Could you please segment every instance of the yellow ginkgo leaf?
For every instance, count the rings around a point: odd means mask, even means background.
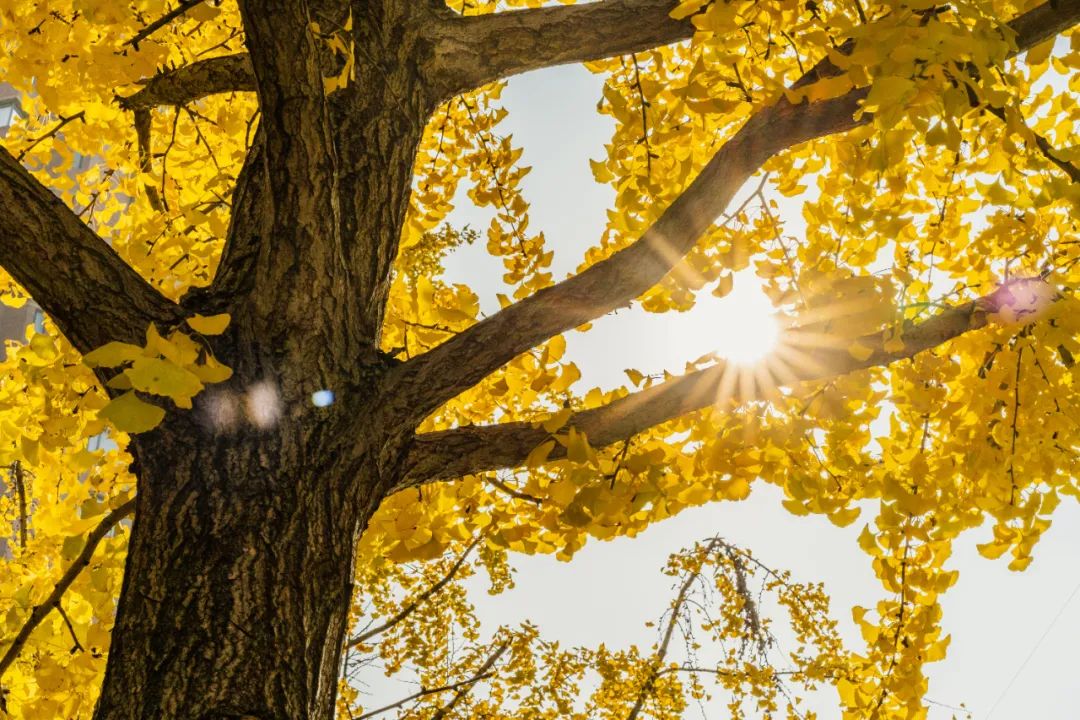
[[[203,335],[218,335],[224,332],[230,321],[231,317],[228,313],[216,314],[218,315],[206,316],[196,314],[186,320],[187,324],[194,330]]]
[[[136,390],[170,397],[174,399],[190,398],[204,387],[198,376],[186,369],[160,358],[138,358],[125,373]]]
[[[155,427],[163,420],[165,413],[163,409],[140,399],[134,392],[129,392],[114,399],[98,411],[98,416],[110,422],[119,430],[129,433],[138,433],[145,432]]]
[[[142,356],[143,350],[138,346],[122,342],[112,341],[84,355],[83,359],[85,363],[91,367],[114,367],[134,360]]]
[[[210,384],[222,382],[229,379],[232,375],[232,369],[216,360],[213,356],[208,356],[205,362],[199,365],[191,366],[187,368],[205,384]]]
[[[867,346],[859,342],[855,342],[848,347],[848,351],[850,355],[861,362],[868,360],[872,356],[874,351],[873,348]]]

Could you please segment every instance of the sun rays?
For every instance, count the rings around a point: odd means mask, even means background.
[[[762,281],[748,269],[736,275],[732,292],[720,301],[701,308],[705,311],[700,328],[715,338],[715,354],[721,361],[713,387],[715,406],[726,407],[751,401],[775,401],[800,382],[827,376],[836,364],[853,360],[848,356],[855,339],[849,331],[862,329],[868,304],[865,299],[835,298],[800,316],[797,323],[785,317],[774,307],[762,288]]]

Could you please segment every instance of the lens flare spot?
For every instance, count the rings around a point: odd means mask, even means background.
[[[238,423],[240,413],[236,396],[228,390],[220,391],[214,390],[209,393],[202,404],[205,417],[214,431],[225,432],[233,430]]]
[[[335,395],[333,391],[328,389],[322,389],[313,393],[311,397],[312,404],[316,407],[323,408],[330,406],[335,401]]]
[[[267,381],[263,381],[254,384],[248,389],[245,399],[245,414],[252,425],[261,429],[268,429],[274,426],[280,417],[282,412],[280,396],[275,385]]]

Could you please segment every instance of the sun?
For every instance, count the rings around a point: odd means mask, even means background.
[[[777,348],[780,337],[780,327],[775,316],[775,310],[762,289],[760,279],[749,269],[734,275],[734,289],[725,297],[706,304],[706,315],[700,327],[714,339],[715,352],[731,364],[744,367],[754,366],[762,362]]]

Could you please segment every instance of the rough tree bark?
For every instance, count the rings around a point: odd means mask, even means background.
[[[413,160],[426,121],[442,100],[479,84],[525,70],[636,51],[690,37],[692,25],[668,18],[673,0],[604,0],[583,6],[512,11],[486,18],[461,19],[436,0],[313,1],[243,0],[247,54],[193,64],[151,79],[123,105],[137,112],[229,90],[255,90],[260,102],[260,126],[234,195],[234,212],[219,273],[209,288],[189,293],[178,306],[159,295],[6,153],[0,153],[0,259],[81,351],[114,340],[137,340],[151,321],[165,331],[194,311],[230,312],[234,320],[213,349],[236,373],[224,387],[205,393],[194,413],[170,413],[160,427],[132,441],[139,492],[123,587],[97,720],[332,718],[337,671],[350,599],[356,541],[381,499],[397,487],[520,463],[542,436],[522,424],[413,435],[424,415],[531,346],[632,300],[668,272],[762,162],[795,143],[851,128],[864,89],[823,103],[793,105],[783,100],[752,118],[691,187],[637,243],[580,275],[504,310],[425,355],[401,365],[378,351],[379,331],[409,195]],[[573,420],[599,445],[705,405],[710,377],[695,375],[642,393]],[[350,86],[326,97],[321,80],[329,60],[307,26],[316,13],[324,25],[352,14],[357,72]],[[981,325],[974,304],[909,331],[904,352],[877,351],[865,364],[887,364]],[[1020,48],[1028,47],[1080,20],[1080,0],[1042,5],[1014,22]],[[327,409],[306,402],[313,390],[333,389],[339,401]],[[229,426],[229,418],[247,410],[258,422]],[[854,369],[850,358],[826,370],[836,374]],[[811,72],[834,72],[827,63]]]

